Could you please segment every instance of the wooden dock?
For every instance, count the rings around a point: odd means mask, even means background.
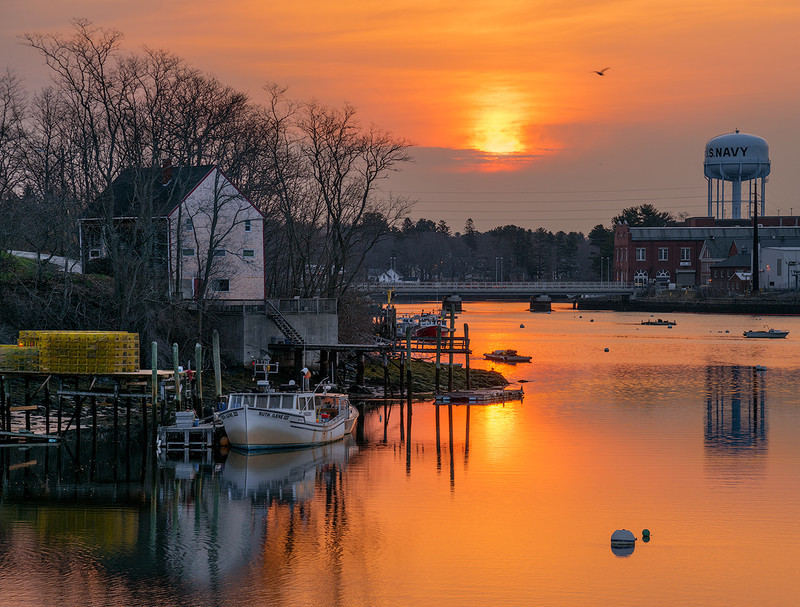
[[[203,452],[210,451],[214,445],[214,435],[218,426],[212,423],[206,423],[188,427],[182,425],[166,426],[159,427],[159,447],[167,452]]]
[[[435,400],[436,404],[466,404],[479,403],[486,404],[510,401],[513,400],[522,400],[524,396],[522,389],[480,389],[471,391],[455,392],[450,392],[436,395]]]

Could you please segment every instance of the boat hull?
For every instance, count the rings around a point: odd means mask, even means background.
[[[244,407],[228,410],[220,414],[229,442],[234,448],[250,450],[289,449],[329,443],[340,439],[344,436],[347,419],[341,415],[329,421],[318,422],[311,416],[307,416],[297,413]]]
[[[773,339],[784,338],[788,335],[788,331],[770,330],[772,331],[746,331],[743,333],[744,337],[749,338],[768,338]]]
[[[228,409],[219,414],[231,446],[237,449],[248,450],[267,450],[292,449],[329,443],[339,440],[351,432],[358,418],[358,410],[352,405],[348,405],[347,415],[338,415],[329,420],[318,420],[310,411],[307,416],[300,412],[277,409],[266,409],[248,406]]]

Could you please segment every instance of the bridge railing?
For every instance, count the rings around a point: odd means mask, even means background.
[[[505,292],[518,292],[522,291],[541,292],[598,292],[607,291],[612,292],[634,290],[634,283],[601,281],[547,281],[525,282],[490,282],[468,281],[432,281],[430,282],[408,283],[377,283],[370,287],[383,290],[394,289],[396,293],[428,291],[444,292],[448,291],[457,292],[484,291]]]

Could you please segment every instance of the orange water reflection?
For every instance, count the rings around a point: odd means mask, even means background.
[[[469,322],[473,345],[472,367],[490,367],[481,352],[510,347],[534,356],[532,364],[497,367],[511,379],[527,379],[522,402],[451,407],[416,402],[411,410],[399,404],[365,410],[358,445],[343,442],[321,452],[266,458],[239,456],[186,474],[183,468],[161,468],[154,501],[140,501],[136,561],[122,552],[111,556],[90,545],[83,554],[69,554],[72,569],[52,576],[77,576],[84,563],[92,563],[106,604],[136,604],[136,593],[116,594],[110,589],[154,582],[162,589],[175,582],[180,589],[162,603],[226,604],[230,597],[252,604],[375,605],[667,605],[793,604],[793,569],[800,556],[800,524],[795,513],[800,491],[800,403],[796,395],[800,340],[800,319],[780,318],[780,327],[791,330],[788,340],[760,344],[741,338],[741,331],[758,321],[752,317],[676,315],[677,327],[642,327],[643,314],[583,313],[559,307],[550,315],[530,314],[523,304],[467,303],[458,323]],[[31,508],[8,509],[24,498],[7,488],[0,509],[0,546],[6,567],[0,568],[0,581],[34,594],[27,577],[12,573],[21,561],[35,574],[37,566],[15,541],[40,516]],[[650,543],[638,541],[632,555],[622,559],[611,552],[610,533],[622,528],[653,531]],[[72,524],[64,517],[64,538]],[[53,544],[39,537],[43,550]]]

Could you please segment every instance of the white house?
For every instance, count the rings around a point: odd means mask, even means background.
[[[92,202],[80,222],[80,237],[84,272],[119,271],[120,264],[113,263],[109,235],[113,229],[119,256],[129,255],[145,242],[153,242],[152,270],[165,292],[174,298],[202,298],[227,300],[260,299],[265,298],[264,257],[264,216],[230,181],[218,166],[176,167],[167,162],[160,168],[134,167],[124,170],[102,194]]]
[[[397,283],[401,281],[402,277],[392,268],[378,275],[378,283]]]
[[[215,165],[168,214],[170,242],[170,274],[173,284],[180,284],[183,299],[196,298],[202,285],[206,284],[205,297],[216,299],[261,299],[265,298],[264,261],[264,216],[238,190]]]

